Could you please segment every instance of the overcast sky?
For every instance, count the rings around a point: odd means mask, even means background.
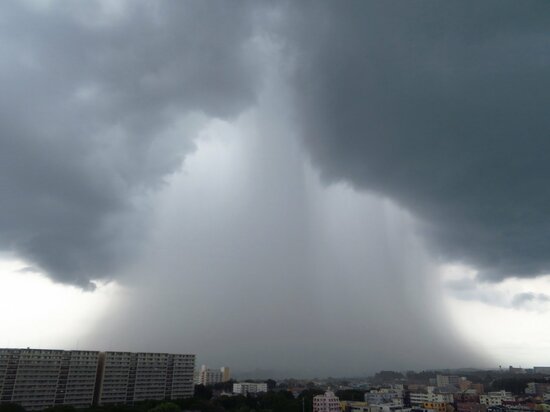
[[[383,369],[415,369],[549,363],[550,280],[548,164],[550,119],[545,111],[550,84],[548,33],[550,4],[542,1],[514,2],[358,1],[354,2],[78,1],[4,1],[0,7],[0,192],[0,294],[0,345],[198,353],[199,361],[244,371],[258,369],[281,375],[357,375]]]

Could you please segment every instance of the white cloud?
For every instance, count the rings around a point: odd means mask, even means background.
[[[450,316],[464,338],[474,346],[488,352],[500,364],[505,365],[512,364],[526,367],[550,363],[548,348],[550,344],[550,331],[547,326],[550,322],[550,304],[545,297],[550,295],[550,276],[544,276],[532,279],[511,278],[499,283],[482,283],[475,280],[476,272],[470,268],[454,265],[442,267],[442,272],[447,286],[445,303]],[[461,285],[469,286],[464,288],[456,287]]]
[[[33,347],[74,349],[79,347],[81,338],[85,337],[91,327],[101,320],[105,319],[108,312],[116,309],[114,302],[123,300],[124,290],[115,282],[106,283],[96,282],[98,286],[94,293],[87,292],[75,287],[55,283],[22,261],[3,255],[0,259],[0,322],[2,329],[0,336],[0,347]]]

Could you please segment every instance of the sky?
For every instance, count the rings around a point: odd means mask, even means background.
[[[547,177],[550,121],[544,110],[550,82],[547,37],[550,7],[546,2],[452,2],[240,2],[42,1],[5,1],[0,7],[0,76],[3,86],[0,113],[0,346],[197,353],[198,362],[274,376],[355,376],[380,370],[549,365],[550,275]]]

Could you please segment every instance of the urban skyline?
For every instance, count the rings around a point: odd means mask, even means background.
[[[198,364],[229,366],[234,374],[265,370],[281,376],[358,376],[382,370],[431,370],[474,367],[488,370],[502,365],[550,365],[550,196],[546,187],[550,173],[550,118],[547,113],[550,77],[547,43],[550,25],[550,3],[542,0],[426,1],[289,1],[5,0],[0,5],[0,267],[0,346],[196,354]]]
[[[238,381],[231,379],[229,368],[210,369],[205,365],[195,368],[195,355],[181,354],[50,350],[46,349],[16,349],[0,348],[0,409],[24,411],[44,410],[69,412],[78,409],[91,411],[122,407],[128,410],[139,410],[145,406],[149,412],[157,408],[180,412],[186,406],[200,406],[199,410],[244,411],[247,405],[272,405],[274,412],[291,412],[300,408],[313,412],[522,412],[546,411],[550,404],[550,366],[541,366],[528,369],[510,366],[496,371],[468,369],[459,370],[407,372],[380,371],[372,376],[360,378],[315,378],[311,380],[302,380],[294,378]]]

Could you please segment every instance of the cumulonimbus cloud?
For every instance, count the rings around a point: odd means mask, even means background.
[[[0,37],[2,97],[0,104],[0,248],[11,250],[48,273],[54,280],[89,287],[90,279],[111,277],[118,263],[133,252],[143,233],[136,229],[141,219],[130,216],[148,191],[162,183],[162,177],[179,167],[184,156],[193,149],[192,139],[202,116],[223,117],[235,115],[254,101],[258,76],[250,51],[254,9],[253,5],[195,2],[154,4],[145,2],[116,3],[122,7],[108,7],[108,2],[91,2],[75,4],[20,2],[2,3]]]
[[[457,261],[477,267],[483,279],[499,280],[511,276],[533,276],[550,272],[550,219],[548,214],[550,198],[547,188],[550,121],[546,108],[550,79],[546,41],[550,19],[550,4],[543,2],[524,3],[510,2],[462,2],[458,3],[376,1],[341,4],[318,2],[294,8],[282,34],[292,52],[295,91],[305,144],[328,180],[348,180],[359,188],[371,190],[393,198],[426,222],[424,231],[437,254],[442,254],[444,261]]]
[[[192,150],[196,118],[234,116],[254,103],[263,74],[256,63],[262,56],[252,51],[255,37],[262,31],[280,42],[289,56],[293,101],[306,148],[327,180],[348,180],[358,188],[371,190],[392,198],[425,221],[424,232],[442,258],[475,265],[483,278],[498,280],[510,276],[532,276],[547,272],[550,266],[547,250],[550,224],[547,214],[550,197],[546,192],[550,121],[545,110],[549,84],[546,42],[550,12],[547,2],[532,2],[529,7],[512,1],[443,3],[360,2],[336,5],[329,2],[279,4],[198,2],[168,3],[122,2],[120,9],[100,1],[74,5],[5,2],[2,6],[0,78],[4,97],[0,102],[0,188],[0,247],[17,253],[48,272],[55,280],[86,286],[90,279],[112,276],[114,266],[133,251],[142,233],[134,228],[142,223],[130,213],[149,190],[161,184],[163,177],[179,167],[185,154]]]

